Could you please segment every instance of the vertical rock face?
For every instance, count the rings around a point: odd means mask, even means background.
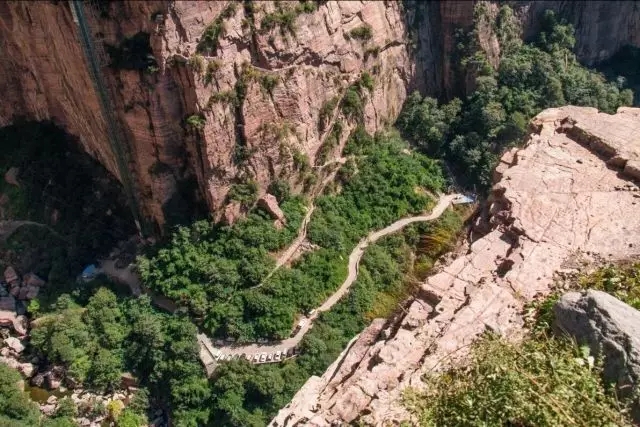
[[[301,180],[293,160],[312,162],[335,120],[348,121],[339,115],[339,106],[325,112],[325,126],[319,126],[321,108],[335,97],[337,104],[349,86],[366,70],[374,79],[373,91],[364,95],[363,123],[370,132],[395,119],[406,96],[408,84],[414,72],[405,44],[407,38],[399,2],[327,2],[308,12],[298,9],[300,2],[255,2],[251,9],[240,2],[104,2],[101,10],[95,9],[91,31],[108,45],[135,50],[122,41],[141,34],[149,37],[149,48],[158,65],[145,65],[141,54],[118,51],[129,63],[103,70],[127,141],[130,164],[145,214],[161,225],[181,206],[191,202],[191,195],[181,199],[185,187],[197,181],[198,192],[214,213],[222,212],[230,185],[254,179],[262,193],[273,179],[285,179],[295,186]],[[6,59],[0,66],[0,84],[7,99],[0,108],[0,124],[7,125],[20,116],[38,120],[51,119],[79,137],[84,148],[117,176],[116,158],[109,145],[107,131],[87,69],[70,8],[66,2],[10,3],[0,4],[0,30]],[[224,28],[211,46],[198,50],[198,44],[211,24]],[[294,15],[293,24],[266,29],[263,21],[288,13]],[[351,29],[371,27],[369,40],[349,36]],[[186,119],[196,115],[202,117],[196,127],[188,125]],[[345,124],[340,143],[345,141],[349,126]],[[143,60],[142,66],[130,63],[132,59]],[[87,3],[85,9],[97,7]]]
[[[314,163],[335,122],[341,122],[343,130],[336,143],[322,149],[323,157],[335,157],[356,121],[343,116],[337,106],[349,87],[365,72],[373,78],[373,90],[363,92],[363,124],[371,132],[396,119],[408,91],[418,88],[432,95],[453,96],[457,83],[451,65],[457,27],[469,28],[473,22],[473,2],[378,2],[336,1],[301,2],[146,1],[84,2],[97,45],[107,44],[113,66],[102,69],[126,143],[129,165],[143,214],[159,225],[191,217],[198,202],[203,202],[218,220],[229,202],[227,195],[233,184],[255,181],[261,195],[275,178],[287,181],[299,192],[309,173],[303,163]],[[0,3],[0,38],[4,55],[0,67],[0,89],[4,95],[0,108],[0,125],[7,125],[19,118],[53,121],[78,138],[84,149],[120,178],[105,122],[85,60],[69,3],[60,1],[22,2]],[[577,27],[578,55],[587,62],[603,59],[625,44],[638,44],[640,14],[635,2],[518,2],[514,2],[527,35],[537,27],[541,11],[549,7],[562,13]],[[489,50],[497,49],[489,27],[479,35]]]

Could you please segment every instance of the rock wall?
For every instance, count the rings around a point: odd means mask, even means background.
[[[335,120],[348,121],[334,109],[324,127],[319,126],[321,108],[335,96],[338,100],[365,69],[374,78],[374,90],[364,95],[364,125],[371,132],[394,120],[401,108],[414,70],[406,46],[405,26],[399,2],[320,2],[317,11],[296,13],[290,28],[279,24],[269,31],[261,26],[265,16],[293,10],[300,2],[254,2],[251,9],[241,2],[162,1],[152,2],[103,2],[102,11],[89,2],[84,8],[97,16],[91,30],[107,44],[117,46],[125,39],[141,32],[149,34],[149,43],[158,68],[104,69],[126,137],[132,170],[145,216],[153,218],[160,227],[179,206],[193,202],[193,195],[184,195],[184,187],[197,181],[199,193],[218,219],[231,184],[255,180],[262,194],[273,179],[288,179],[299,191],[303,177],[296,169],[294,158],[299,162],[306,156],[311,164]],[[7,99],[0,107],[0,126],[21,118],[53,121],[79,137],[84,148],[118,176],[114,153],[110,148],[105,124],[87,69],[68,2],[7,2],[0,4],[0,31],[5,59],[0,65],[0,88]],[[217,38],[217,46],[196,56],[197,46],[208,26],[217,21],[224,29]],[[370,41],[349,37],[350,30],[367,25],[373,30]],[[201,115],[205,123],[198,129],[186,124],[187,117]],[[273,89],[265,89],[264,78],[276,81]],[[343,144],[350,128],[346,123],[340,140]],[[238,82],[244,83],[245,97],[239,94]]]
[[[355,122],[323,107],[334,97],[339,102],[348,87],[366,71],[374,78],[374,90],[364,95],[364,125],[371,132],[395,120],[409,91],[418,88],[430,94],[451,97],[459,86],[451,66],[455,28],[473,25],[473,1],[411,2],[313,1],[318,10],[305,9],[300,2],[147,1],[85,1],[85,10],[97,18],[91,20],[91,32],[99,42],[122,48],[120,54],[135,56],[125,44],[135,36],[148,36],[148,48],[157,65],[144,66],[146,53],[138,54],[138,64],[103,69],[115,107],[116,116],[123,128],[134,187],[144,215],[159,226],[192,216],[200,201],[220,220],[232,184],[255,181],[262,196],[271,181],[284,178],[299,192],[311,178],[303,165],[305,156],[311,165],[336,120],[345,124],[338,145],[326,151],[335,158]],[[0,88],[4,97],[0,107],[0,126],[20,119],[51,120],[79,138],[83,148],[119,177],[115,158],[82,50],[68,1],[0,2],[0,41],[5,58],[0,63]],[[535,30],[540,12],[548,6],[563,13],[577,26],[578,56],[589,63],[609,56],[624,43],[640,44],[638,26],[640,15],[635,2],[527,2],[514,2],[527,34]],[[488,27],[479,36],[491,50],[499,49]],[[351,31],[364,26],[372,28],[370,40],[350,36]],[[210,46],[196,56],[198,44],[208,37]],[[201,116],[190,125],[186,118]]]
[[[640,189],[634,181],[640,178],[629,165],[640,159],[640,109],[622,108],[614,115],[600,113],[594,108],[564,107],[542,111],[532,122],[532,132],[525,147],[507,152],[496,172],[496,181],[488,208],[488,228],[485,235],[469,244],[468,249],[424,283],[417,297],[399,317],[382,327],[376,322],[319,378],[314,376],[272,422],[271,426],[325,426],[360,421],[367,425],[385,425],[397,423],[410,417],[400,403],[401,391],[407,387],[422,388],[421,377],[463,359],[470,343],[486,329],[505,336],[516,336],[523,324],[523,308],[525,303],[550,291],[556,272],[564,273],[594,259],[614,260],[640,255],[640,218],[633,214],[640,206]]]

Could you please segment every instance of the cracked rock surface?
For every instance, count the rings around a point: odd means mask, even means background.
[[[495,173],[496,183],[488,202],[487,234],[469,244],[469,250],[427,280],[418,296],[403,314],[385,329],[380,329],[380,321],[371,325],[322,377],[312,377],[272,422],[271,426],[325,426],[358,420],[371,425],[395,424],[410,417],[400,403],[402,390],[407,387],[422,388],[421,376],[463,359],[469,346],[480,333],[489,330],[510,337],[517,336],[522,329],[522,308],[527,301],[549,292],[556,273],[577,258],[617,259],[640,255],[640,192],[634,181],[640,156],[640,109],[622,108],[614,115],[600,113],[596,109],[569,106],[542,111],[532,122],[532,131],[524,148],[511,150],[505,154]]]

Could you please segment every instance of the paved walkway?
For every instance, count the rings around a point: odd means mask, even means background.
[[[430,215],[422,216],[416,216],[402,219],[381,230],[374,232],[359,242],[350,255],[348,266],[348,274],[345,280],[338,290],[333,294],[310,316],[306,318],[306,323],[294,336],[278,342],[243,344],[237,345],[232,343],[215,345],[205,334],[199,334],[198,338],[201,348],[200,352],[202,360],[210,373],[215,367],[216,361],[243,356],[255,362],[255,356],[263,354],[272,356],[268,362],[277,362],[283,359],[275,360],[274,354],[285,352],[290,355],[299,344],[306,333],[310,330],[320,313],[330,310],[348,291],[357,278],[359,264],[367,246],[385,236],[396,232],[408,225],[417,222],[426,222],[438,219],[451,203],[459,198],[460,194],[442,195]],[[256,362],[260,363],[260,357]]]

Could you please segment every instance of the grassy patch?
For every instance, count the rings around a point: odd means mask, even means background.
[[[640,262],[632,262],[619,265],[609,265],[601,268],[590,274],[582,276],[579,280],[579,284],[581,288],[590,289],[595,289],[607,292],[612,295],[635,308],[640,310]]]
[[[405,396],[405,404],[419,421],[420,426],[559,426],[582,426],[631,425],[618,403],[606,390],[600,379],[600,368],[585,351],[566,340],[539,335],[529,337],[520,343],[512,344],[495,337],[485,337],[475,344],[471,353],[471,360],[467,366],[426,378],[427,391],[423,393],[408,392]]]

